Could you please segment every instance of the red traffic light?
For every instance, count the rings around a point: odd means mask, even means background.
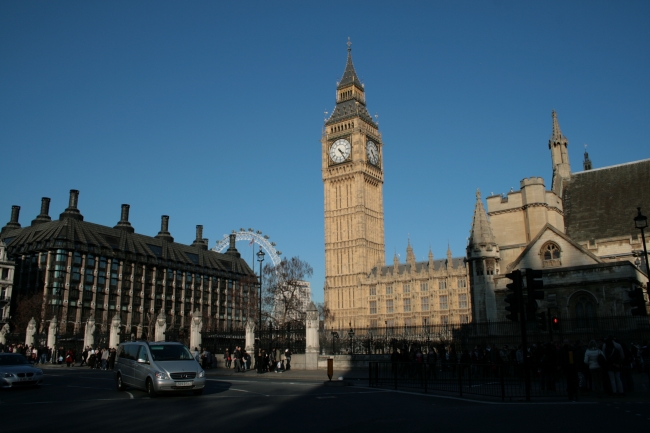
[[[560,320],[556,317],[553,317],[553,324],[557,324],[559,321]]]

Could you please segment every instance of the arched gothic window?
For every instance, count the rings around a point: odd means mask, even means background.
[[[543,267],[561,266],[561,252],[560,248],[556,243],[552,242],[546,242],[543,246],[540,252],[542,258]]]

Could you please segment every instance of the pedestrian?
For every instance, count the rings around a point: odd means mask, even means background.
[[[200,363],[200,353],[198,347],[195,347],[193,352],[193,356],[196,361]]]
[[[624,392],[621,375],[622,364],[624,360],[624,355],[622,347],[615,341],[611,335],[607,337],[607,338],[602,348],[602,351],[605,355],[607,362],[607,366],[608,374],[611,385],[611,391],[614,396],[624,396]]]
[[[426,359],[427,369],[428,367],[430,377],[437,378],[436,363],[437,365],[437,355],[434,348],[433,347],[429,347],[427,352]]]
[[[640,354],[643,366],[643,368],[646,373],[648,377],[648,386],[650,389],[650,345],[648,340],[644,340],[640,349]]]
[[[105,371],[107,370],[109,355],[109,349],[110,348],[106,347],[102,350],[101,361],[101,369]]]
[[[234,352],[233,351],[234,363],[234,367],[235,373],[237,373],[241,371],[241,354],[240,347],[236,345]]]
[[[292,357],[291,351],[287,348],[284,355],[285,355],[286,365],[285,367],[286,371],[289,371],[291,367],[290,363],[291,361],[291,355]]]
[[[94,368],[97,357],[96,352],[94,349],[90,348],[88,357],[87,364],[90,369],[92,369]]]
[[[226,349],[223,357],[224,359],[226,368],[229,369],[231,366],[232,358],[231,360],[231,355],[229,351],[229,349]]]
[[[269,372],[274,371],[274,370],[276,367],[275,348],[272,348],[268,355],[268,360]]]
[[[602,384],[602,373],[601,368],[605,366],[605,357],[603,352],[599,349],[595,340],[591,340],[589,343],[588,348],[585,352],[584,359],[584,363],[588,366],[587,383],[588,389],[592,392],[597,393],[601,393],[603,389]]]
[[[114,370],[115,360],[116,362],[116,350],[115,348],[111,348],[109,352],[108,367],[108,369],[113,370]]]
[[[68,366],[69,368],[74,361],[74,355],[72,349],[68,349],[66,353],[65,360],[67,368]]]
[[[88,352],[88,347],[86,346],[83,351],[81,357],[81,361],[79,367],[83,366],[83,364],[89,365],[87,364]]]
[[[255,365],[258,374],[263,374],[264,372],[264,353],[262,349],[258,349],[257,358],[256,356]]]

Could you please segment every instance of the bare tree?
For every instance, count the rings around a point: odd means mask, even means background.
[[[15,312],[13,314],[13,324],[16,330],[23,333],[27,328],[28,324],[32,317],[36,320],[37,324],[40,324],[41,318],[41,311],[43,307],[43,293],[37,293],[31,296],[26,296],[22,297],[17,300]]]
[[[303,319],[305,312],[305,301],[308,295],[305,280],[313,275],[312,266],[296,257],[289,259],[284,259],[275,267],[268,264],[263,269],[264,278],[263,291],[264,311],[277,325],[281,326],[290,321]]]

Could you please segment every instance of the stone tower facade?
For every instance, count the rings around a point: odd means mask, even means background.
[[[476,202],[467,250],[467,257],[469,265],[470,284],[473,289],[472,294],[473,318],[479,322],[492,321],[496,320],[496,304],[494,276],[500,274],[500,251],[482,202],[480,192],[476,192]]]
[[[326,120],[321,141],[322,145],[322,173],[324,185],[325,257],[326,263],[325,302],[343,321],[362,313],[367,308],[356,296],[356,287],[374,266],[385,263],[383,191],[382,137],[378,130],[378,126],[367,111],[364,85],[359,81],[352,62],[350,43],[348,41],[348,55],[345,70],[336,90],[336,105],[330,117]]]

